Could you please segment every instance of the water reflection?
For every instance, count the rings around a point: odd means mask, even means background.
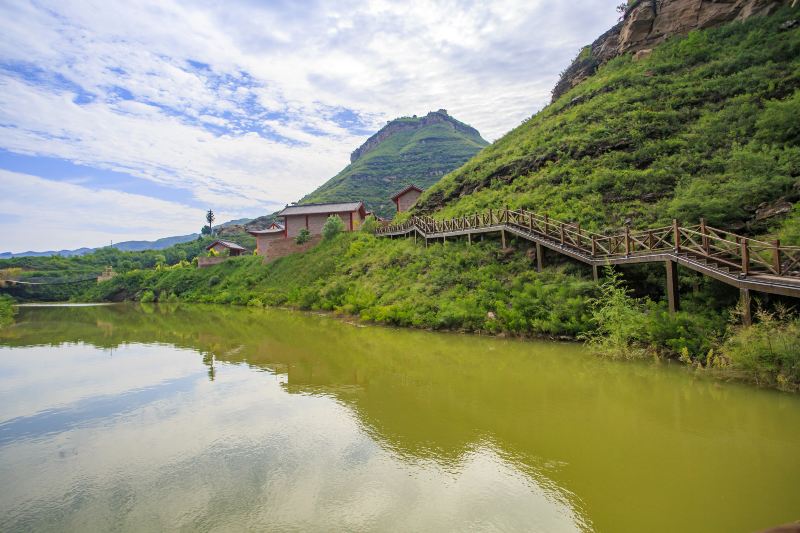
[[[0,334],[0,483],[13,489],[0,495],[0,529],[74,529],[244,528],[453,530],[476,529],[554,531],[748,531],[796,518],[800,405],[795,397],[693,378],[680,369],[604,362],[582,354],[579,346],[355,327],[331,319],[288,312],[219,308],[120,307],[22,310],[19,325]]]

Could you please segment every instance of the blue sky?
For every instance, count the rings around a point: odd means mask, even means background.
[[[487,140],[494,140],[546,104],[554,82],[578,50],[616,22],[615,0],[452,2],[316,2],[233,0],[225,2],[164,0],[120,2],[73,0],[23,2],[0,2],[0,252],[97,246],[132,239],[152,239],[198,231],[206,208],[215,209],[218,221],[263,215],[310,192],[349,163],[349,153],[391,118],[446,108],[453,116],[478,128]]]

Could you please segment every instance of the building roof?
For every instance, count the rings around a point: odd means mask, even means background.
[[[225,247],[230,249],[244,251],[248,251],[243,247],[233,242],[222,240],[217,240],[212,243],[205,248],[208,250],[215,246],[215,245],[220,244]]]
[[[400,191],[396,193],[392,196],[390,197],[393,201],[394,200],[410,191],[414,190],[421,193],[424,191],[420,188],[413,184],[411,184]]]
[[[256,236],[256,235],[275,234],[283,233],[285,229],[281,226],[273,228],[271,227],[267,229],[263,230],[247,230],[247,233]]]
[[[348,212],[363,210],[363,202],[358,202],[336,203],[324,203],[296,205],[288,206],[277,214],[277,216],[306,215],[315,214],[322,214]]]

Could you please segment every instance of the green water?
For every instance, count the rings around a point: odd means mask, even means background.
[[[800,519],[800,397],[708,380],[676,365],[607,362],[590,356],[578,345],[508,340],[358,326],[330,318],[290,312],[208,307],[22,308],[15,326],[0,333],[0,531],[149,531],[172,529],[195,531],[457,531],[748,532]]]

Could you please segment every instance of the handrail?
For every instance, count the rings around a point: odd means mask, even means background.
[[[400,224],[381,226],[376,231],[377,235],[405,234],[415,230],[426,236],[444,236],[453,232],[470,232],[474,230],[490,228],[499,229],[509,228],[552,241],[556,244],[585,254],[596,260],[607,258],[622,258],[655,252],[690,253],[726,267],[739,270],[741,276],[752,274],[765,274],[782,277],[800,278],[800,246],[784,246],[777,240],[771,243],[739,235],[729,231],[709,226],[702,219],[698,225],[680,226],[676,219],[672,225],[634,231],[627,228],[620,233],[606,235],[585,230],[577,223],[565,222],[523,208],[513,210],[507,207],[438,221],[429,215],[417,215]]]

